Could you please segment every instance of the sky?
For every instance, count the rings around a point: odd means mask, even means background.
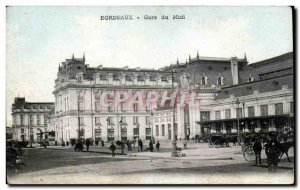
[[[249,62],[251,63],[293,51],[292,10],[288,7],[157,7],[48,7],[13,6],[7,8],[6,19],[6,117],[7,125],[11,126],[11,106],[16,96],[25,97],[28,102],[54,102],[53,90],[59,63],[72,57],[73,52],[76,57],[82,57],[85,52],[86,64],[92,67],[100,65],[107,67],[130,67],[153,68],[157,69],[175,63],[177,58],[181,62],[185,62],[189,55],[194,58],[198,50],[200,56],[219,57],[229,58],[235,56],[243,58],[245,53]],[[120,21],[102,21],[99,17],[107,15],[133,15],[134,20]],[[185,15],[185,20],[173,20],[173,15]],[[158,17],[158,20],[144,20],[145,15]],[[169,19],[165,20],[160,19],[162,15],[168,15]]]

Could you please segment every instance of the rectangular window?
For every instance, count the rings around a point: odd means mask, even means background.
[[[41,115],[37,115],[37,125],[40,125],[40,120],[41,122],[40,116]]]
[[[113,105],[109,104],[111,105],[108,105],[108,111],[111,112],[113,111]]]
[[[221,112],[219,111],[215,111],[215,119],[217,120],[221,119]]]
[[[152,137],[151,132],[151,128],[146,128],[146,140],[151,140],[151,135]]]
[[[85,118],[81,117],[79,119],[80,122],[80,126],[84,125],[84,119]]]
[[[121,111],[125,111],[124,106],[125,106],[125,102],[121,102],[120,107],[121,107]]]
[[[134,139],[137,138],[138,138],[139,134],[139,128],[133,128]]]
[[[133,106],[134,112],[138,112],[138,103],[134,103]]]
[[[95,104],[95,109],[96,111],[100,111],[100,101],[96,101]]]
[[[242,108],[236,108],[236,118],[242,118],[243,116],[242,112]]]
[[[230,109],[226,109],[225,112],[225,119],[230,119],[231,117],[231,110]]]
[[[21,133],[24,133],[24,129],[21,129]]]
[[[101,129],[95,129],[95,137],[96,139],[100,139],[101,137]]]
[[[21,126],[25,125],[24,124],[24,115],[20,115],[21,122]]]
[[[124,123],[126,123],[126,117],[122,116],[121,118],[121,122]]]
[[[138,122],[138,117],[133,117],[133,124],[136,125],[140,122]]]
[[[162,136],[165,136],[165,125],[162,125]]]
[[[150,125],[151,124],[151,120],[150,116],[146,116],[146,125]]]
[[[268,105],[261,105],[260,109],[261,107],[261,116],[268,116]]]
[[[96,125],[100,125],[100,117],[95,117],[95,123]]]
[[[113,122],[112,117],[108,117],[107,120],[108,125],[113,125]]]
[[[79,101],[79,111],[84,111],[84,101]]]
[[[114,141],[114,129],[108,129],[107,135],[108,137],[108,141]]]
[[[33,115],[30,115],[30,125],[33,126],[34,124],[34,122]]]
[[[282,103],[278,103],[276,104],[275,105],[275,115],[282,115],[283,113],[283,104]]]
[[[255,115],[254,106],[250,106],[252,107],[248,107],[248,117],[255,117]]]
[[[290,113],[294,113],[294,102],[290,102]]]
[[[190,111],[186,110],[184,112],[184,122],[185,124],[189,124],[189,112]]]
[[[156,136],[159,136],[159,125],[156,125]]]
[[[201,111],[200,114],[200,120],[202,121],[206,121],[210,120],[210,112],[208,111]]]
[[[30,128],[30,133],[33,133],[33,128]]]

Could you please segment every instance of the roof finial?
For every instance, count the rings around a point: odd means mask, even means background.
[[[179,65],[179,61],[177,57],[177,63],[176,61],[177,65]]]
[[[74,51],[72,55],[72,60],[74,60]]]
[[[189,62],[191,62],[191,55],[189,53]]]
[[[244,59],[247,60],[246,53],[244,53]]]
[[[199,54],[197,49],[197,59],[199,59]]]
[[[85,53],[83,53],[83,61],[85,61]]]

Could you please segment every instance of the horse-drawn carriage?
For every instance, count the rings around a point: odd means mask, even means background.
[[[279,148],[281,153],[279,157],[280,160],[284,153],[285,154],[286,154],[289,161],[288,152],[289,149],[294,146],[294,133],[292,132],[283,133],[275,132],[262,132],[258,133],[253,133],[245,134],[244,137],[244,143],[242,147],[243,156],[246,161],[253,162],[255,159],[255,154],[253,149],[253,145],[256,140],[261,140],[261,141],[264,145],[270,137],[274,138],[280,143],[280,147]]]
[[[222,147],[229,147],[229,143],[233,143],[233,145],[235,145],[237,141],[237,135],[235,134],[211,134],[209,138],[208,139],[208,145],[210,148],[217,147],[215,148]]]

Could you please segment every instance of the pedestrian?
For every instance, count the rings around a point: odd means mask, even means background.
[[[101,140],[101,145],[103,149],[104,146],[104,142],[105,141]]]
[[[187,149],[187,142],[185,141],[184,143],[183,141],[184,149]]]
[[[131,141],[129,140],[127,140],[127,145],[128,151],[129,151],[133,150],[131,148]]]
[[[153,148],[154,149],[152,140],[150,140],[149,145],[150,151],[153,152]]]
[[[156,146],[157,152],[159,152],[160,144],[158,140]]]
[[[266,145],[265,146],[265,152],[267,157],[268,167],[268,171],[271,172],[276,172],[279,160],[280,151],[279,147],[280,145],[277,141],[275,137],[269,137],[269,138]]]
[[[66,145],[69,146],[69,141],[67,141]]]
[[[87,151],[89,151],[90,140],[88,139],[87,138],[86,143]]]
[[[121,143],[121,152],[122,150],[121,154],[124,154],[125,144],[122,140]]]
[[[256,140],[253,145],[253,150],[255,154],[255,164],[262,164],[261,159],[261,154],[262,148],[261,141],[260,139],[256,139]]]
[[[143,150],[143,143],[141,139],[139,139],[138,144],[138,145],[140,148],[141,153]]]
[[[115,153],[116,147],[114,144],[114,142],[112,142],[110,147],[109,148],[112,152],[112,157],[115,157]]]

